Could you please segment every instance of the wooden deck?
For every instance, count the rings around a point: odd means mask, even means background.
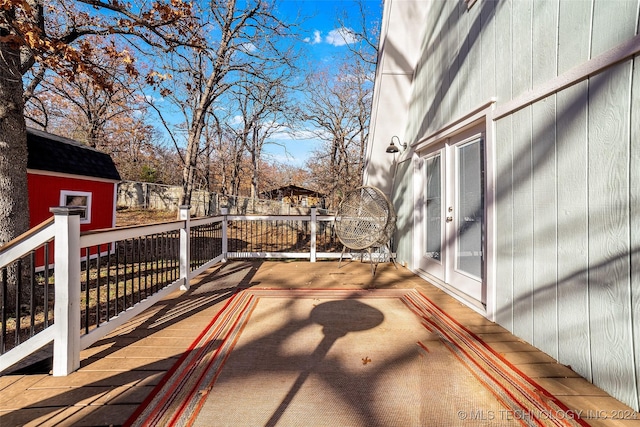
[[[371,275],[369,264],[356,261],[343,263],[339,269],[337,262],[234,261],[214,267],[193,281],[190,291],[175,293],[83,352],[79,371],[65,377],[54,377],[49,374],[46,360],[25,370],[0,376],[0,426],[32,425],[81,426],[122,425],[205,327],[230,296],[240,287],[342,289],[369,288],[417,288],[459,322],[477,335],[519,369],[594,426],[640,426],[639,414],[591,384],[567,367],[557,363],[552,358],[514,336],[402,267],[396,270],[392,264],[379,264],[375,277]],[[479,425],[467,420],[463,425]]]

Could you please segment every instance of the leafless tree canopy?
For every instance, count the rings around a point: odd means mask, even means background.
[[[8,0],[0,12],[0,133],[0,206],[0,242],[6,242],[29,227],[26,176],[26,120],[33,126],[79,140],[111,154],[124,178],[182,184],[184,192],[182,203],[188,204],[195,186],[235,195],[245,192],[255,197],[262,191],[291,183],[313,187],[337,195],[359,184],[368,123],[370,84],[375,55],[375,32],[365,18],[363,1],[358,26],[349,30],[355,39],[348,42],[350,55],[337,59],[331,70],[317,70],[305,79],[301,79],[298,25],[281,20],[276,3],[261,0],[193,2],[182,0],[158,0],[137,4],[115,0]],[[308,167],[315,179],[296,168],[286,167],[265,156],[265,148],[285,132],[295,134],[301,130],[314,133],[323,144]],[[346,21],[336,20],[346,28]]]

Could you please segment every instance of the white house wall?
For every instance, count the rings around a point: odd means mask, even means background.
[[[385,7],[378,61],[374,94],[374,105],[371,116],[370,139],[380,141],[386,141],[386,146],[380,147],[368,143],[367,162],[364,177],[365,184],[379,187],[385,194],[390,195],[394,163],[394,158],[385,152],[393,135],[397,136],[401,141],[405,141],[405,131],[407,120],[406,112],[408,108],[416,62],[420,51],[420,34],[423,30],[427,2],[401,1],[394,2],[394,8]],[[401,32],[390,31],[401,25],[406,31]]]
[[[406,109],[394,112],[393,122],[404,123],[402,139],[415,146],[446,129],[447,125],[495,98],[496,111],[492,144],[495,158],[488,159],[495,171],[495,234],[489,236],[495,248],[495,306],[496,321],[631,406],[639,410],[640,366],[640,271],[640,69],[638,27],[640,5],[637,0],[530,0],[478,1],[468,10],[464,1],[416,1],[427,11],[420,30],[409,33],[421,39],[417,56],[406,61],[416,64]],[[398,256],[411,260],[416,246],[412,240],[411,192],[411,149],[400,156],[394,179],[382,175],[384,158],[389,166],[392,158],[384,152],[393,131],[383,121],[379,101],[391,96],[395,86],[378,71],[372,127],[374,132],[369,154],[374,182],[394,188],[393,200],[399,214],[397,245]],[[386,0],[385,19],[393,15],[394,8],[408,9],[407,1]],[[387,27],[387,38],[410,30],[398,20]],[[621,57],[602,67],[598,60],[612,51]],[[616,48],[630,41],[631,55],[618,54]],[[381,44],[381,61],[386,59],[384,40]]]

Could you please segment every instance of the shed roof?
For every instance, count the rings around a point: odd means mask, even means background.
[[[324,197],[325,195],[324,193],[316,191],[302,187],[294,185],[288,185],[281,187],[277,188],[267,191],[260,193],[264,196],[273,198],[281,196],[289,197],[294,196],[307,196]]]
[[[27,167],[31,169],[106,179],[120,181],[121,177],[111,157],[107,154],[90,147],[83,145],[76,141],[31,128],[27,128],[28,159]]]

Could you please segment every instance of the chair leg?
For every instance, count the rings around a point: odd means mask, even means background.
[[[372,276],[375,276],[375,271],[377,266],[377,262],[375,263],[375,267],[373,262],[371,249],[370,246],[367,250],[369,257],[371,268],[371,269]]]
[[[385,245],[387,249],[389,252],[389,257],[393,263],[395,267],[396,271],[398,268],[397,263],[394,256],[393,255],[390,247],[387,242]]]
[[[339,260],[339,263],[338,268],[340,268],[344,253],[345,253],[346,247],[344,244],[343,247]]]

